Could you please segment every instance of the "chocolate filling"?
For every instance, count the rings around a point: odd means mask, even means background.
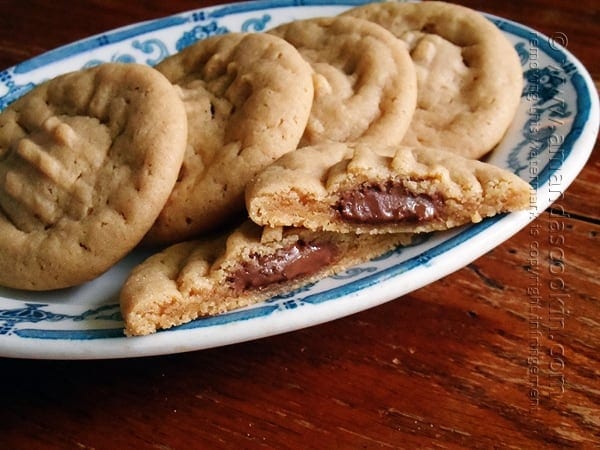
[[[275,283],[279,283],[314,274],[322,268],[330,264],[335,258],[337,254],[337,248],[331,242],[305,242],[300,240],[292,245],[278,250],[273,254],[266,255],[252,254],[250,260],[242,263],[241,267],[226,280],[231,284],[236,294],[248,289],[259,289]]]
[[[334,208],[344,221],[356,223],[371,224],[377,224],[399,222],[417,223],[434,220],[439,214],[443,206],[441,198],[433,197],[423,194],[412,194],[401,184],[388,181],[384,183],[363,184],[354,189],[342,192],[337,203]]]

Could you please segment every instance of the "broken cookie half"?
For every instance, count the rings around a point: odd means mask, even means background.
[[[263,228],[248,220],[228,236],[176,244],[150,257],[133,270],[123,287],[120,300],[126,335],[144,335],[189,322],[199,317],[213,315],[253,304],[313,282],[379,256],[400,245],[408,245],[412,239],[408,234],[370,235],[358,236],[338,233],[320,232],[294,228]]]
[[[291,226],[347,233],[414,233],[444,230],[481,220],[500,213],[527,209],[534,192],[528,183],[506,170],[487,163],[462,157],[453,153],[424,147],[401,147],[376,149],[363,145],[330,143],[299,149],[286,155],[262,171],[246,188],[246,203],[251,220],[263,226]]]

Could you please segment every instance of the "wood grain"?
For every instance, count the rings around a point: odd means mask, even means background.
[[[600,444],[600,279],[598,270],[600,222],[600,154],[597,146],[581,174],[553,206],[512,238],[459,271],[399,299],[370,310],[315,327],[252,342],[185,354],[114,361],[38,361],[1,359],[0,449],[99,449],[132,448],[165,449],[210,448],[382,448],[507,449],[598,448]],[[38,0],[23,2],[3,2],[0,17],[0,68],[5,68],[63,44],[120,26],[212,4],[207,2],[146,0],[142,2]],[[520,2],[465,1],[460,3],[526,24],[550,36],[559,32],[568,36],[568,48],[586,65],[597,85],[600,79],[599,9],[594,1],[531,0]]]

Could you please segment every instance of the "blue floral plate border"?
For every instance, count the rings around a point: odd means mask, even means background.
[[[488,16],[510,39],[521,58],[525,82],[520,109],[508,133],[489,159],[493,163],[511,170],[529,182],[538,192],[528,211],[500,216],[449,232],[424,236],[412,246],[400,249],[304,288],[248,308],[196,321],[146,337],[125,338],[118,303],[119,288],[131,267],[148,256],[141,250],[136,250],[103,276],[83,286],[59,291],[35,293],[0,288],[0,356],[22,358],[69,359],[121,358],[175,353],[215,347],[264,337],[315,325],[367,309],[399,297],[463,267],[515,234],[561,196],[586,163],[598,133],[598,96],[589,74],[577,59],[560,45],[560,39],[545,36],[520,24],[492,16]],[[238,3],[196,10],[121,28],[63,46],[0,72],[0,110],[44,80],[62,73],[110,61],[145,63],[151,65],[198,40],[212,35],[236,31],[259,32],[288,21],[310,17],[335,15],[350,7],[368,2],[363,0],[274,0]]]

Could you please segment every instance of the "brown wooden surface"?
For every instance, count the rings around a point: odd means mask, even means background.
[[[68,448],[101,449],[132,448],[167,449],[224,448],[597,448],[600,443],[600,287],[598,266],[600,222],[600,153],[597,147],[582,173],[553,207],[511,239],[458,272],[402,298],[364,312],[315,327],[249,343],[178,355],[114,361],[40,361],[0,359],[0,449]],[[63,44],[123,25],[204,6],[214,2],[148,0],[134,3],[114,0],[63,1],[0,1],[0,70]],[[586,65],[597,85],[600,78],[599,10],[596,1],[535,0],[515,2],[465,1],[461,3],[529,25],[550,36],[561,33],[568,38],[567,47]],[[533,270],[538,269],[539,308],[530,290]]]

